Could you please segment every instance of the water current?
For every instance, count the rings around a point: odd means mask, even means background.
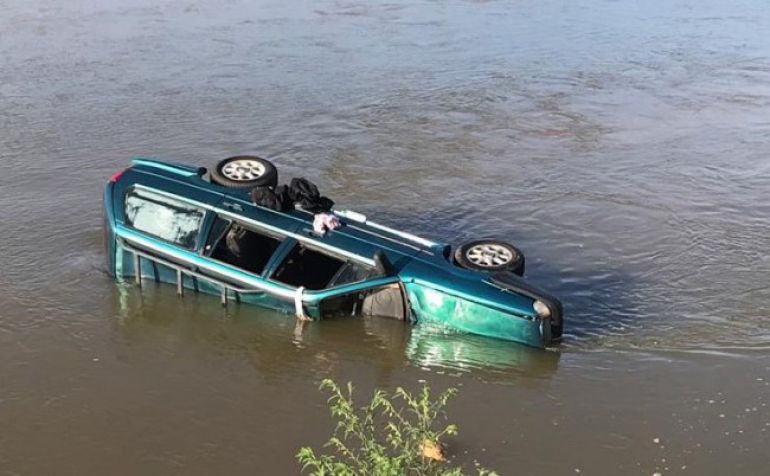
[[[765,475],[770,473],[770,156],[770,9],[765,1],[482,1],[236,0],[0,1],[0,474],[297,474],[294,454],[302,444],[319,448],[333,429],[318,382],[326,376],[355,383],[362,401],[374,387],[460,388],[448,411],[461,430],[448,447],[454,461],[471,469],[476,461],[503,474],[632,474]],[[336,320],[314,323],[298,334],[292,318],[244,306],[221,307],[215,297],[190,295],[178,300],[172,286],[135,286],[113,281],[104,273],[101,239],[101,193],[106,179],[138,154],[211,167],[220,157],[251,152],[273,159],[283,178],[305,175],[343,207],[353,208],[394,226],[452,244],[487,235],[514,241],[527,255],[527,279],[561,297],[566,309],[565,343],[551,352],[532,351],[509,343],[382,320]]]

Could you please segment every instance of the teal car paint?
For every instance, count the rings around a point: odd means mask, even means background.
[[[355,212],[334,210],[344,226],[320,236],[313,230],[313,214],[299,208],[290,212],[280,212],[253,204],[247,189],[229,188],[206,180],[206,169],[146,158],[136,158],[128,169],[112,177],[104,189],[104,217],[105,257],[108,273],[118,279],[175,283],[179,294],[191,290],[220,295],[224,305],[232,300],[292,313],[304,318],[317,319],[340,313],[378,312],[417,323],[429,323],[479,335],[508,340],[540,348],[559,342],[564,327],[561,302],[510,272],[496,273],[461,268],[451,261],[450,247],[377,224]],[[229,248],[233,235],[253,239],[253,259],[239,261]],[[548,311],[539,314],[537,304]]]
[[[455,295],[428,286],[409,283],[407,287],[410,302],[414,311],[418,315],[421,322],[439,323],[462,331],[526,343],[542,341],[540,325],[540,320],[536,317],[518,316],[511,312],[506,312],[487,305],[480,304],[468,298]]]

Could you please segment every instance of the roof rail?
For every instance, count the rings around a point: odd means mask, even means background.
[[[195,176],[202,177],[208,170],[204,167],[198,167],[182,164],[141,157],[132,158],[132,166],[140,166],[153,168],[187,177],[191,177]]]
[[[347,219],[361,224],[365,224],[372,228],[380,230],[419,244],[426,247],[431,248],[441,247],[441,244],[418,236],[382,225],[367,219],[366,215],[350,210],[333,210],[334,214]]]

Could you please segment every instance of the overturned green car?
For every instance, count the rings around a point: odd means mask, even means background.
[[[271,162],[254,156],[236,156],[220,161],[213,170],[142,158],[134,159],[130,167],[109,179],[104,192],[106,261],[109,273],[118,279],[149,280],[176,284],[178,294],[189,290],[218,294],[223,303],[242,302],[284,311],[303,319],[317,319],[340,314],[388,317],[410,322],[438,324],[470,333],[502,339],[542,348],[560,342],[563,329],[563,309],[559,300],[523,280],[524,258],[519,249],[498,240],[477,240],[452,249],[449,245],[438,243],[378,224],[360,213],[331,208],[331,200],[305,200],[302,178],[292,190],[277,186],[277,171]]]

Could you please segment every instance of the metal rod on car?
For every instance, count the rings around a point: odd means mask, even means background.
[[[181,270],[183,274],[191,277],[196,292],[200,291],[198,284],[199,279],[205,280],[221,287],[224,286],[235,293],[244,294],[256,294],[271,293],[279,297],[292,298],[296,291],[283,291],[277,292],[273,290],[267,289],[263,286],[256,285],[254,289],[238,288],[210,276],[182,268],[178,265],[172,262],[160,258],[156,256],[150,255],[136,249],[129,247],[129,245],[124,245],[128,251],[137,255],[148,261],[152,261],[175,270]]]
[[[183,283],[183,275],[181,270],[179,269],[178,268],[176,272],[177,276],[177,293],[179,296],[183,296],[184,292]]]
[[[135,281],[138,286],[141,287],[141,262],[140,257],[138,254],[134,253],[134,263]]]
[[[227,306],[227,288],[226,286],[222,286],[221,291],[221,302],[222,306]]]
[[[420,244],[429,248],[439,246],[439,243],[405,232],[391,228],[369,220],[366,215],[350,210],[332,210],[337,215],[343,217],[358,223],[367,225],[372,228],[387,232],[413,242]]]

